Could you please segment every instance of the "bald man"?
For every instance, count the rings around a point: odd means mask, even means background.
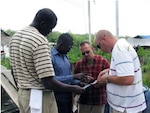
[[[107,69],[101,72],[97,78],[98,82],[103,84],[106,83],[107,91],[107,100],[111,108],[111,113],[141,113],[146,107],[145,99],[142,87],[142,81],[141,66],[136,52],[132,46],[124,39],[119,39],[115,38],[111,32],[107,30],[101,30],[97,32],[94,42],[101,51],[112,54],[110,66],[110,69]]]

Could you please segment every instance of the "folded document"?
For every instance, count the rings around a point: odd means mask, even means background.
[[[97,83],[97,80],[95,80],[95,81],[91,83],[84,86],[83,88],[85,89]]]

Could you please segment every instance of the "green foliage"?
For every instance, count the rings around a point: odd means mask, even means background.
[[[144,47],[139,47],[137,51],[137,53],[139,57],[141,64],[142,71],[143,77],[143,84],[149,87],[150,89],[150,49],[144,49]]]
[[[1,60],[1,65],[5,66],[6,67],[8,68],[6,69],[10,69],[11,68],[9,60],[9,58],[3,57]]]
[[[78,47],[74,46],[73,47],[70,51],[67,56],[69,57],[71,63],[75,63],[76,62],[80,59],[81,59],[82,56],[80,52]]]
[[[47,36],[47,37],[50,43],[51,42],[55,42],[56,43],[58,38],[61,33],[56,31],[55,31],[51,33]]]
[[[150,89],[150,73],[144,73],[142,77],[143,77],[143,84],[149,87]]]
[[[95,45],[92,46],[95,48],[94,53],[98,54],[98,55],[102,56],[108,60],[109,62],[111,58],[111,54],[110,54],[100,51],[99,47],[98,49]]]
[[[150,49],[144,49],[143,47],[139,47],[137,53],[141,62],[142,71],[143,73],[148,72],[150,72]]]
[[[87,36],[85,35],[78,35],[70,34],[73,38],[74,42],[73,47],[68,54],[68,56],[70,60],[71,63],[74,63],[77,62],[80,58],[81,60],[82,56],[79,49],[79,44],[83,41],[87,39]]]
[[[16,31],[8,29],[8,30],[5,31],[8,35],[13,36],[14,35]]]

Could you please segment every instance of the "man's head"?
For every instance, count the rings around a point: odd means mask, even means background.
[[[73,39],[68,33],[64,33],[60,35],[57,41],[57,43],[56,47],[57,51],[61,54],[67,54],[69,52],[73,45]]]
[[[93,53],[94,49],[90,44],[88,41],[83,41],[85,42],[80,43],[80,47],[79,47],[83,57],[88,60],[93,60],[94,56],[94,51]]]
[[[97,32],[96,36],[94,42],[95,40],[95,43],[100,50],[101,48],[101,51],[109,53],[111,53],[112,50],[117,40],[113,35],[112,33],[107,30],[101,30]]]
[[[39,10],[36,14],[32,23],[31,22],[31,26],[32,26],[36,27],[41,34],[45,36],[47,36],[52,30],[56,25],[57,23],[57,16],[55,14],[52,10],[47,8],[42,8],[44,9]]]

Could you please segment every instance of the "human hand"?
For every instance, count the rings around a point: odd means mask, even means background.
[[[95,80],[94,77],[93,78],[91,74],[88,74],[87,78],[85,82],[88,83],[90,83],[94,81]]]
[[[97,78],[98,83],[101,84],[105,84],[106,82],[107,77],[109,76],[108,72],[104,73],[103,72],[99,74]]]
[[[101,76],[105,74],[105,73],[109,73],[109,69],[106,69],[102,71],[99,73],[99,76]]]
[[[83,87],[89,83],[81,82],[81,81],[77,84],[82,87]]]
[[[94,79],[91,74],[85,73],[76,73],[78,74],[74,74],[73,77],[75,79],[77,79],[81,81],[82,82],[84,82],[89,83],[93,81]]]
[[[73,86],[73,91],[71,91],[77,94],[80,94],[84,92],[85,90],[85,89],[77,85],[73,85],[72,88]]]
[[[73,78],[76,79],[81,80],[84,79],[82,80],[86,79],[86,75],[85,77],[84,73],[76,73],[78,74],[73,74]]]
[[[97,83],[93,85],[96,89],[97,88],[101,86],[102,85],[98,80]]]

